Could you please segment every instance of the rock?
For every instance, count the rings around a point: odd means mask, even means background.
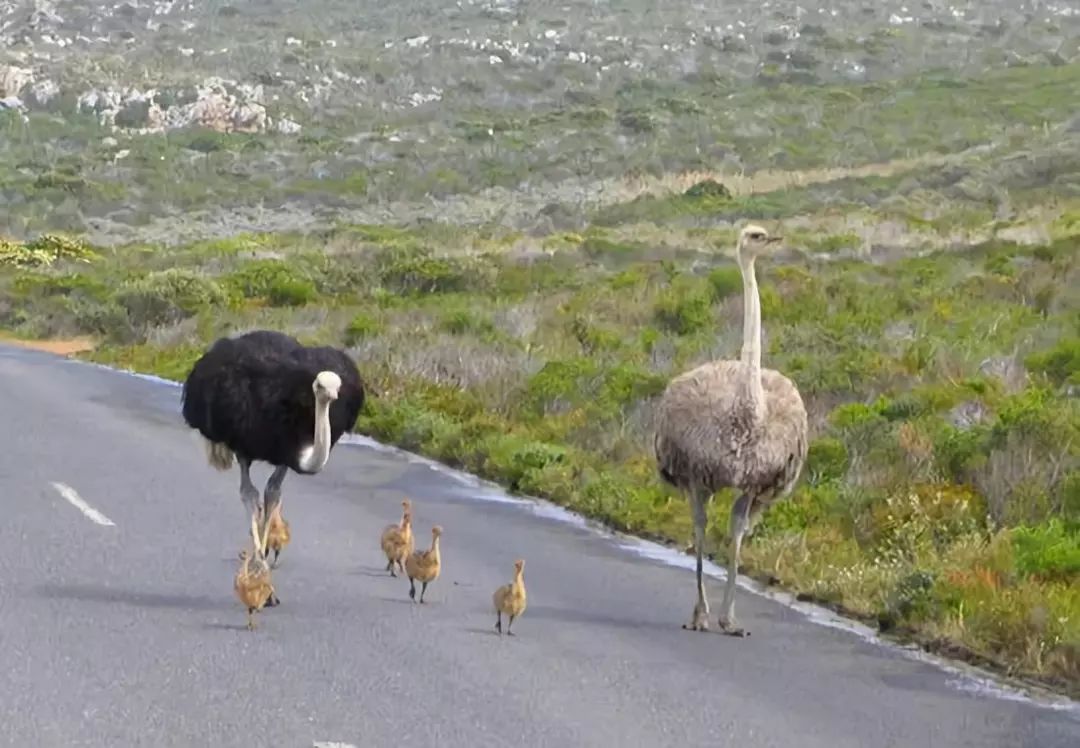
[[[44,79],[33,83],[29,91],[28,100],[35,105],[40,107],[44,107],[60,93],[60,89],[58,85],[50,79]]]
[[[263,133],[270,129],[271,123],[266,110],[263,86],[238,83],[215,77],[205,80],[192,91],[160,91],[152,89],[146,91],[130,88],[86,91],[78,99],[78,109],[96,113],[102,123],[116,129],[142,133],[154,133],[196,125],[219,132]],[[284,118],[277,126],[277,132],[292,134],[300,131],[300,125]]]
[[[33,72],[29,69],[7,64],[6,66],[0,66],[0,98],[16,97],[24,87],[33,82],[34,78]]]
[[[996,378],[1002,383],[1008,392],[1016,392],[1024,388],[1027,381],[1027,373],[1023,365],[1014,356],[1006,356],[1002,357],[990,357],[981,362],[978,372],[984,376]]]
[[[303,127],[300,124],[286,118],[282,118],[276,123],[275,130],[279,133],[289,135],[299,133]]]
[[[0,110],[10,110],[23,112],[27,109],[21,100],[15,96],[8,96],[0,99]]]
[[[988,410],[981,402],[973,400],[964,402],[957,405],[950,410],[947,415],[948,422],[954,427],[962,430],[966,430],[985,421],[988,416]]]

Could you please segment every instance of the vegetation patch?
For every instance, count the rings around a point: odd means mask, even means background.
[[[537,239],[559,250],[539,255],[506,250],[506,243],[469,228],[432,230],[366,225],[311,237],[268,234],[175,248],[162,263],[152,247],[134,246],[99,253],[91,264],[59,255],[51,264],[0,268],[0,326],[25,336],[92,335],[103,341],[91,359],[181,380],[210,340],[236,329],[263,326],[291,331],[303,340],[348,346],[375,392],[357,424],[367,434],[498,481],[512,490],[545,497],[622,530],[685,547],[693,535],[686,503],[658,480],[651,448],[655,400],[672,376],[710,358],[737,356],[741,341],[741,281],[728,255],[643,242],[629,244],[608,229]],[[1067,236],[1039,246],[998,241],[873,264],[802,256],[759,263],[766,362],[793,377],[808,404],[813,440],[796,495],[771,509],[744,548],[747,571],[900,635],[1075,694],[1080,675],[1080,411],[1076,396],[1078,316],[1076,238]],[[723,555],[731,495],[723,491],[710,509],[709,550]],[[838,234],[808,232],[824,253]]]

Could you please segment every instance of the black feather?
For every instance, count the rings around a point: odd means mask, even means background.
[[[225,444],[240,458],[286,466],[301,473],[298,462],[301,451],[313,442],[315,397],[312,386],[318,372],[326,370],[336,372],[342,381],[338,398],[330,405],[331,446],[336,445],[343,433],[352,429],[365,399],[364,385],[354,361],[342,351],[329,347],[305,347],[292,337],[276,331],[259,330],[236,337],[218,339],[195,364],[184,383],[182,415],[186,423],[211,441]]]

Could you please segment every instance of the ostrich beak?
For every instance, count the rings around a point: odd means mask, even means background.
[[[770,244],[775,243],[782,242],[784,237],[782,236],[771,236],[765,241]]]

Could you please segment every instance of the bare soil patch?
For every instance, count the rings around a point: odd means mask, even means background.
[[[65,339],[37,340],[25,340],[0,334],[0,345],[6,345],[42,351],[67,357],[82,352],[93,350],[96,346],[95,341],[84,337]]]

